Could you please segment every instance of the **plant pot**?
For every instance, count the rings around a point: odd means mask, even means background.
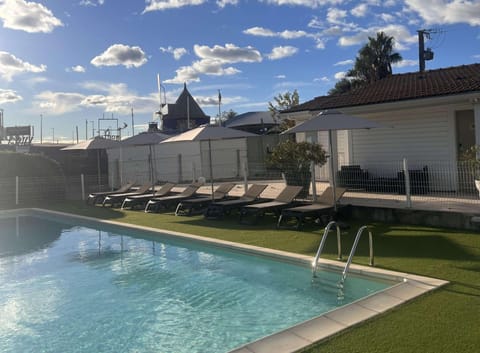
[[[284,179],[286,184],[296,186],[302,186],[302,191],[299,193],[298,198],[306,198],[309,194],[311,179],[311,172],[304,172],[298,171],[296,172],[286,172],[282,173]]]
[[[479,198],[480,196],[480,179],[476,179],[474,180],[476,188],[479,193]]]

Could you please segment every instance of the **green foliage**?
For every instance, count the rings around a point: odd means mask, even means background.
[[[467,163],[472,166],[472,168],[474,175],[475,179],[480,179],[480,145],[474,145],[464,151],[460,154],[460,160]]]
[[[224,111],[221,113],[220,120],[222,125],[230,119],[231,119],[238,115],[239,114],[231,109],[228,111]]]
[[[281,111],[289,109],[299,104],[299,95],[296,89],[293,93],[287,92],[283,94],[278,94],[274,99],[274,103],[270,102],[268,104],[268,108],[271,113],[274,120],[280,123],[280,131],[284,131],[294,126],[295,122],[287,118],[281,119],[279,115]]]
[[[394,38],[387,35],[383,32],[378,32],[376,38],[368,37],[368,43],[363,46],[359,51],[355,60],[354,67],[347,72],[347,77],[337,82],[334,88],[329,91],[329,95],[345,93],[351,90],[382,79],[392,75],[392,64],[399,62],[403,60],[400,54],[393,51],[394,45]]]
[[[12,152],[0,152],[0,178],[20,176],[18,177],[37,177],[60,176],[64,175],[62,169],[58,162],[57,162],[52,159],[42,155],[36,154],[28,154]]]
[[[285,172],[305,172],[309,171],[311,162],[313,162],[317,165],[322,165],[326,163],[326,153],[320,144],[305,142],[296,142],[290,139],[288,139],[274,147],[271,154],[267,156],[267,165]]]

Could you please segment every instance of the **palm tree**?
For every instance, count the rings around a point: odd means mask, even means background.
[[[378,32],[376,38],[368,37],[368,43],[363,46],[359,51],[353,68],[349,70],[346,77],[338,82],[333,89],[329,90],[329,94],[334,94],[343,93],[356,88],[382,79],[392,75],[392,64],[399,62],[403,60],[400,54],[393,51],[394,43],[394,38],[387,35],[383,32]]]

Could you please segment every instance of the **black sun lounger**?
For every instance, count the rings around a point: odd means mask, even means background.
[[[189,216],[195,214],[203,213],[210,203],[222,200],[227,198],[228,194],[235,185],[234,183],[223,183],[214,191],[213,195],[209,196],[193,198],[183,200],[178,203],[175,213],[175,215],[182,215]]]
[[[124,199],[127,197],[131,196],[144,194],[148,192],[151,188],[151,184],[145,184],[141,186],[135,191],[124,193],[117,193],[106,196],[102,203],[104,207],[107,206],[114,207],[117,205],[121,205]]]
[[[143,209],[149,200],[155,197],[161,197],[166,196],[170,194],[172,189],[175,185],[174,183],[166,183],[161,186],[159,190],[157,190],[153,193],[149,193],[138,195],[129,196],[124,199],[121,207],[122,209],[129,208],[141,207]]]
[[[240,223],[254,223],[256,222],[258,218],[262,216],[266,213],[273,213],[278,215],[282,209],[293,206],[294,200],[302,190],[302,186],[291,186],[287,185],[274,200],[268,202],[264,202],[248,205],[243,207],[240,211]],[[247,220],[249,216],[253,216],[253,220],[249,222]]]
[[[288,221],[295,220],[293,227],[300,230],[306,219],[319,219],[322,215],[329,214],[334,208],[334,202],[338,202],[346,191],[346,188],[337,187],[335,189],[336,201],[333,200],[333,193],[331,187],[327,187],[324,192],[320,195],[314,203],[290,208],[286,208],[282,210],[277,223],[277,228],[287,228]]]
[[[145,212],[157,212],[161,210],[167,210],[177,205],[180,201],[194,197],[198,189],[202,184],[198,183],[189,185],[183,192],[176,195],[167,196],[161,197],[157,197],[150,199],[147,203],[145,207]]]
[[[268,185],[252,184],[248,189],[242,197],[236,199],[214,202],[209,205],[204,215],[208,219],[218,219],[229,213],[233,210],[239,209],[244,206],[253,203],[258,202],[260,195],[265,189]]]
[[[127,183],[119,188],[119,189],[112,191],[100,192],[90,193],[87,198],[86,203],[94,205],[98,203],[102,203],[105,197],[109,195],[128,192],[132,187],[135,184],[131,183]]]

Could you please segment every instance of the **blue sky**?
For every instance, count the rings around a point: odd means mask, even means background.
[[[480,1],[476,0],[383,0],[146,0],[50,0],[46,1],[0,0],[0,109],[4,110],[5,126],[34,125],[36,141],[40,134],[40,114],[43,118],[43,140],[51,141],[53,132],[56,140],[71,142],[77,125],[80,139],[84,139],[86,122],[112,116],[129,125],[122,134],[131,135],[131,108],[135,118],[135,133],[144,130],[158,106],[157,74],[160,75],[168,103],[174,103],[186,81],[190,91],[207,114],[214,116],[218,113],[218,89],[222,95],[221,111],[233,110],[238,113],[267,109],[268,103],[278,94],[297,89],[302,102],[327,93],[344,72],[351,68],[358,49],[378,31],[383,31],[396,39],[396,49],[405,60],[393,70],[396,74],[418,70],[417,30],[425,28],[436,30],[425,44],[433,49],[436,57],[425,65],[430,69],[480,62]]]

